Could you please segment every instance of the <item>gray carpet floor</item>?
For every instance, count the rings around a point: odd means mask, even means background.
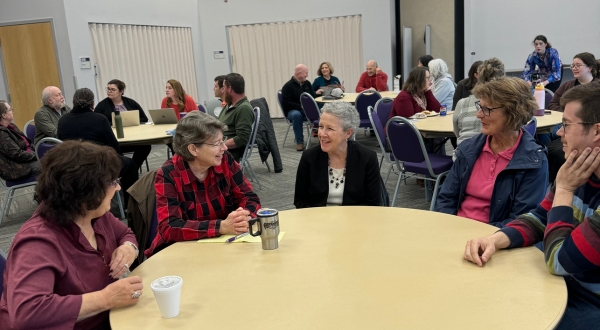
[[[257,176],[262,187],[259,191],[257,184],[253,183],[254,188],[261,200],[261,206],[281,210],[294,209],[293,201],[296,170],[302,153],[295,150],[293,131],[290,129],[289,134],[284,148],[282,145],[288,126],[287,122],[283,119],[272,119],[276,133],[278,144],[284,168],[282,173],[269,172],[265,165],[261,163],[260,158],[256,151],[249,160]],[[5,215],[0,225],[0,250],[8,251],[13,238],[23,223],[30,218],[38,205],[33,199],[33,188],[18,189],[16,195],[25,194],[14,199],[10,208],[9,215]],[[425,199],[425,188],[419,186],[414,178],[409,178],[406,184],[402,183],[396,203],[396,207],[422,209],[429,210],[429,203]],[[159,168],[167,158],[166,152],[167,148],[163,145],[154,145],[148,160],[149,166],[151,170]],[[380,154],[380,149],[377,145],[377,139],[366,134],[366,136],[361,128],[356,135],[356,141],[370,148]],[[392,172],[386,186],[391,200],[399,176]],[[8,190],[2,185],[0,189],[0,201],[4,201]],[[382,179],[386,176],[389,166],[384,163],[381,171]],[[114,202],[112,212],[118,217],[118,208]],[[317,138],[312,137],[312,146],[319,144]],[[448,142],[445,149],[451,154],[451,147]],[[267,161],[273,170],[271,156]],[[145,164],[142,169],[146,172]]]

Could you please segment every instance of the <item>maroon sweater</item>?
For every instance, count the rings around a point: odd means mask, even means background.
[[[73,223],[65,228],[45,220],[36,212],[21,228],[14,239],[10,250],[4,275],[4,286],[0,304],[0,329],[97,329],[107,328],[109,312],[105,311],[79,322],[76,321],[82,304],[82,294],[101,290],[114,281],[109,275],[110,271],[109,266],[114,250],[128,240],[137,245],[134,234],[128,227],[108,212],[101,217],[93,221],[92,225],[97,241],[97,250],[92,247],[77,225]]]
[[[406,118],[410,117],[419,112],[424,111],[417,103],[414,99],[411,94],[405,91],[401,91],[398,95],[394,100],[392,106],[392,111],[390,114],[390,118],[397,116],[401,116]],[[432,111],[439,112],[440,104],[437,100],[430,89],[425,93],[425,97],[427,102],[427,110]]]

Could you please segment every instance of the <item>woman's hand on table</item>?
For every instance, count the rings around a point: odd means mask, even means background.
[[[464,259],[472,262],[480,266],[489,261],[489,260],[496,251],[496,250],[508,247],[510,242],[508,236],[501,232],[497,232],[487,237],[477,238],[469,240],[466,245],[464,255]]]
[[[248,232],[248,221],[251,219],[249,211],[244,209],[240,207],[236,210],[230,213],[225,220],[221,221],[219,230],[220,234],[232,234],[237,235],[243,233]]]
[[[101,291],[106,301],[108,309],[123,307],[135,304],[139,301],[139,297],[143,294],[143,286],[142,279],[138,276],[134,276],[122,279],[121,279],[109,285]]]

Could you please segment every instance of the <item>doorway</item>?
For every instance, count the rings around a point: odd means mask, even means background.
[[[20,24],[0,26],[0,46],[2,65],[5,76],[6,87],[9,102],[14,110],[14,122],[21,130],[27,121],[33,119],[35,112],[41,105],[41,94],[43,89],[48,86],[56,86],[61,88],[55,45],[51,22],[39,22],[41,23]]]

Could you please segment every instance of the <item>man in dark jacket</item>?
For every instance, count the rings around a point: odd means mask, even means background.
[[[314,99],[315,95],[311,83],[307,81],[308,73],[307,67],[303,64],[298,64],[295,68],[294,76],[283,86],[281,91],[283,100],[282,105],[284,115],[292,124],[294,132],[296,144],[296,151],[302,151],[306,148],[304,146],[303,127],[303,123],[306,119],[300,101],[301,94],[305,92],[310,94]]]

